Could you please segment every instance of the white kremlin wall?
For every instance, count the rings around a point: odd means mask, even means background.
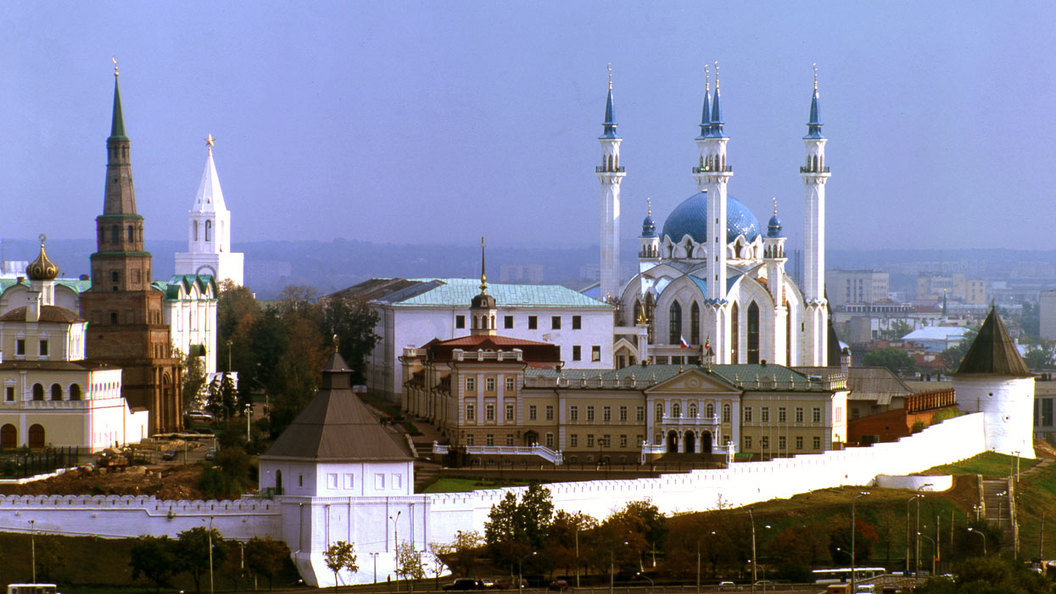
[[[510,491],[520,494],[525,487],[458,493],[360,497],[278,497],[274,500],[246,499],[235,501],[161,501],[152,497],[16,496],[0,497],[0,531],[99,536],[106,538],[136,537],[144,534],[173,536],[193,527],[211,524],[226,538],[244,540],[258,535],[285,539],[307,584],[333,586],[333,575],[322,561],[322,550],[337,540],[354,542],[362,569],[355,575],[342,575],[341,583],[368,583],[374,580],[371,552],[377,552],[377,579],[395,578],[394,540],[413,543],[416,549],[428,551],[430,543],[451,543],[459,531],[483,531],[490,509]],[[666,514],[743,506],[820,489],[849,485],[872,485],[878,475],[905,475],[974,456],[987,450],[984,414],[976,413],[954,418],[896,442],[764,462],[736,463],[730,469],[700,470],[646,479],[592,481],[548,484],[556,508],[604,518],[635,500],[649,500]]]

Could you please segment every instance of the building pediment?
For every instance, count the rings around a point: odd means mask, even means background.
[[[729,384],[715,373],[709,373],[705,368],[693,368],[680,373],[645,390],[646,395],[667,394],[677,393],[682,394],[699,394],[703,393],[722,394],[740,394],[741,390]]]

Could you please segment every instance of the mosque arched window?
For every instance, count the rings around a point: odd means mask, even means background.
[[[691,344],[700,344],[700,310],[699,305],[695,300],[691,307]]]
[[[193,240],[195,241],[199,241],[199,232],[198,223],[199,222],[195,221],[192,223],[193,231]]]
[[[212,221],[207,220],[205,223],[205,229],[204,233],[206,242],[210,242],[212,239]]]
[[[668,343],[674,345],[679,344],[681,340],[682,328],[682,307],[676,300],[671,305],[668,312],[669,320],[669,339]]]
[[[754,300],[748,307],[747,316],[747,363],[752,364],[759,363],[760,357],[760,328],[759,307]]]
[[[734,303],[731,307],[731,332],[730,336],[731,340],[731,363],[739,363],[740,340],[739,329],[739,308],[737,303]]]

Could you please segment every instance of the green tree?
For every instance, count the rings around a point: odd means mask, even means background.
[[[896,341],[913,331],[913,327],[903,320],[895,320],[890,323],[887,329],[880,332],[880,337],[886,340]]]
[[[577,559],[582,570],[583,551],[587,544],[586,536],[597,528],[598,524],[596,519],[588,515],[580,513],[571,514],[563,510],[559,510],[555,513],[542,555],[547,566],[551,568],[561,568],[565,574],[570,575],[576,572]]]
[[[439,545],[437,549],[432,552],[437,555],[441,556],[446,564],[450,567],[453,573],[460,576],[473,576],[476,562],[485,543],[479,532],[473,531],[457,531],[454,543]]]
[[[871,366],[886,367],[897,375],[903,376],[912,374],[916,372],[917,367],[911,356],[906,351],[896,348],[885,348],[866,353],[863,358],[863,363],[867,366]]]
[[[846,516],[837,516],[831,521],[829,537],[829,549],[833,563],[839,566],[845,566],[850,565],[852,545],[850,518]],[[874,526],[859,517],[855,519],[854,550],[856,563],[862,563],[868,561],[872,552],[872,548],[879,539]]]
[[[942,351],[941,356],[943,363],[947,373],[953,373],[959,366],[962,360],[967,353],[968,349],[974,341],[978,333],[978,329],[969,329],[963,336],[960,342],[949,347]]]
[[[285,542],[268,537],[262,538],[255,537],[246,542],[245,549],[246,567],[255,574],[267,578],[269,590],[274,579],[290,562],[290,550]]]
[[[176,566],[190,575],[195,585],[195,591],[201,593],[201,579],[210,569],[210,549],[213,567],[219,567],[225,559],[227,550],[227,544],[217,530],[199,526],[182,532],[177,535],[175,554],[177,561]]]
[[[130,549],[130,565],[132,569],[132,579],[143,577],[154,584],[156,593],[160,588],[169,586],[177,567],[176,544],[166,536],[157,537],[151,536],[141,536],[134,541]]]
[[[334,574],[335,580],[334,589],[336,590],[340,582],[339,573],[343,570],[347,570],[351,574],[358,572],[357,556],[354,549],[354,545],[345,541],[336,541],[327,548],[323,554],[324,560],[327,566]]]
[[[252,467],[250,458],[243,448],[237,444],[229,444],[217,453],[214,461],[215,465],[204,469],[199,480],[199,485],[205,497],[213,499],[235,499],[241,496],[245,489],[253,482],[251,474]]]
[[[514,492],[508,492],[502,501],[492,507],[485,525],[485,539],[490,555],[496,564],[502,566],[512,566],[533,552],[543,550],[553,518],[554,509],[550,491],[538,484],[531,484],[523,494],[519,502]]]
[[[202,357],[198,356],[188,355],[183,358],[182,389],[182,400],[183,410],[191,410],[197,408],[198,404],[198,396],[206,379]]]
[[[1043,594],[1051,592],[1051,583],[1046,577],[1031,570],[1024,564],[1014,560],[992,556],[970,558],[958,565],[952,580],[944,577],[934,577],[914,587],[914,593],[921,594]]]
[[[322,301],[321,329],[324,335],[337,336],[339,343],[338,349],[351,370],[353,383],[364,384],[366,376],[366,360],[380,339],[374,332],[378,319],[377,313],[370,308],[368,304],[345,297],[330,297]]]
[[[1025,353],[1024,360],[1030,370],[1047,370],[1056,368],[1056,349],[1052,344],[1046,343],[1039,343]]]
[[[413,592],[414,588],[414,583],[424,577],[425,573],[424,567],[421,561],[421,552],[416,550],[413,544],[405,541],[397,545],[397,566],[396,571],[397,575],[409,581],[410,585],[410,591]]]

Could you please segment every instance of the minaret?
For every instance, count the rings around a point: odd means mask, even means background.
[[[785,255],[785,238],[782,231],[782,225],[777,212],[776,197],[773,201],[773,214],[768,223],[767,233],[764,239],[764,260],[768,287],[775,304],[773,327],[773,351],[767,359],[778,365],[787,365],[788,356],[792,349],[787,349],[787,319],[788,311],[785,303],[784,288],[785,266],[787,259]]]
[[[830,175],[829,168],[825,163],[825,146],[827,139],[822,135],[818,104],[817,69],[814,65],[814,86],[811,101],[807,135],[803,137],[806,151],[806,164],[799,169],[805,184],[805,213],[803,293],[806,302],[805,323],[807,328],[805,360],[788,362],[793,365],[825,365],[827,360],[827,349],[825,279],[825,184]]]
[[[210,133],[205,140],[207,147],[207,159],[195,200],[188,214],[188,252],[175,254],[175,274],[208,274],[213,276],[218,284],[227,279],[237,285],[243,285],[243,268],[244,254],[232,252],[230,234],[231,213],[226,206],[213,157],[214,139]]]
[[[487,294],[487,288],[485,266],[485,243],[483,235],[481,241],[482,258],[481,263],[481,282],[480,286],[481,292],[471,300],[470,315],[472,321],[471,336],[481,335],[492,336],[496,334],[497,305],[494,297]]]
[[[640,237],[639,268],[640,272],[645,272],[654,266],[660,261],[659,236],[656,230],[655,222],[652,216],[651,205],[651,199],[647,199],[647,215],[643,221],[642,226],[642,232]]]
[[[625,170],[620,160],[620,144],[623,140],[617,135],[614,114],[612,87],[612,68],[609,64],[609,85],[603,129],[603,134],[599,139],[602,155],[601,165],[596,167],[596,174],[601,185],[601,239],[600,262],[600,288],[599,297],[603,300],[619,297],[620,286],[619,269],[620,185],[625,175]]]
[[[730,326],[726,299],[727,295],[727,184],[733,174],[732,169],[727,163],[727,144],[729,139],[725,134],[721,110],[718,65],[716,61],[716,83],[713,96],[706,77],[706,90],[700,136],[695,139],[698,149],[698,164],[691,170],[699,190],[707,193],[707,217],[706,282],[704,334],[711,337],[711,346],[716,356],[714,363],[737,363],[730,360]]]
[[[181,369],[179,360],[172,358],[170,328],[163,322],[162,293],[152,287],[151,256],[144,248],[144,220],[136,211],[130,161],[130,141],[125,132],[118,83],[118,68],[115,60],[115,84],[111,132],[107,142],[108,156],[103,214],[97,217],[97,251],[91,255],[91,288],[80,296],[81,313],[90,323],[86,347],[86,359],[108,363],[123,369],[123,395],[133,409],[150,411],[149,430],[153,433],[179,430],[182,422],[180,398]]]

